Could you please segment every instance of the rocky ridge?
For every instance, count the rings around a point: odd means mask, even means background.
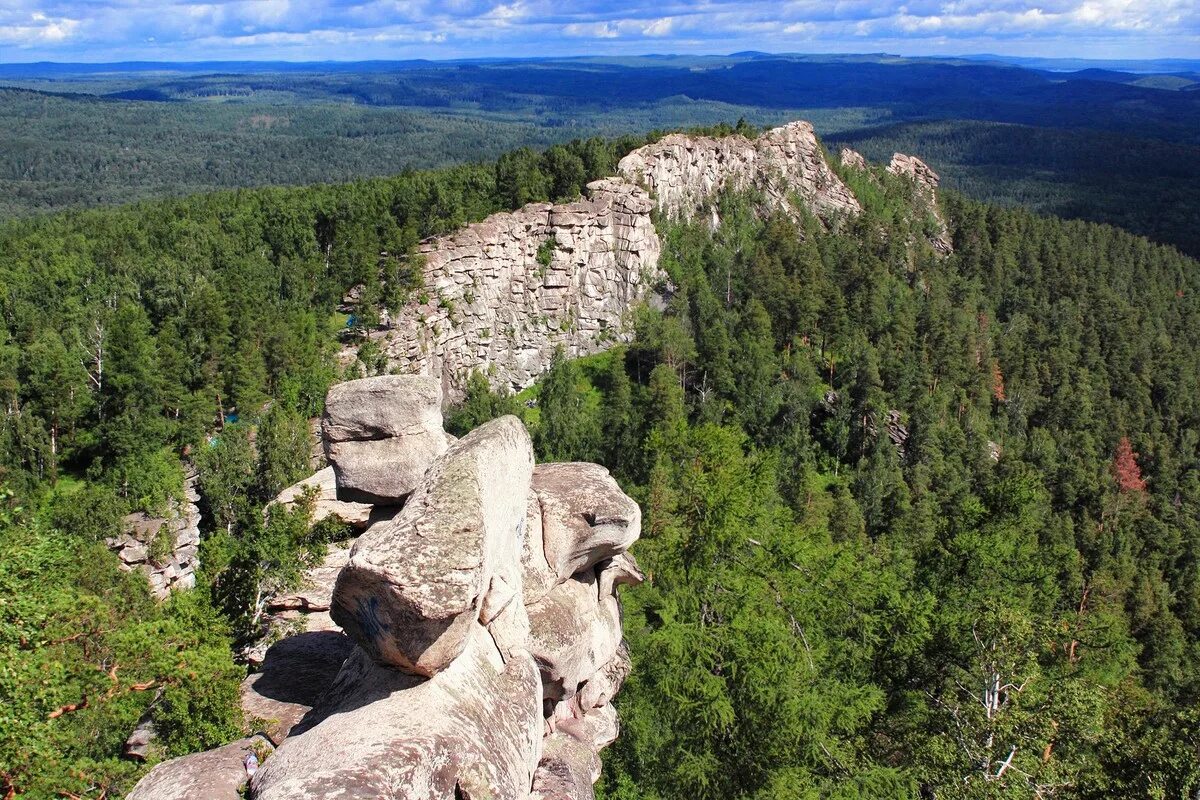
[[[797,217],[803,207],[830,225],[841,215],[853,216],[861,212],[861,206],[851,191],[829,167],[811,124],[803,121],[797,121],[771,130],[752,140],[740,135],[719,138],[673,134],[630,153],[619,162],[618,172],[627,179],[644,186],[654,196],[658,209],[668,217],[690,219],[705,210],[721,192],[753,190],[761,191],[767,210]]]
[[[888,173],[908,178],[913,181],[916,187],[918,200],[923,209],[931,218],[931,225],[927,233],[927,239],[936,252],[942,255],[949,255],[953,249],[946,221],[939,209],[936,196],[936,191],[940,181],[939,175],[923,161],[916,157],[899,153],[895,153],[887,168]]]
[[[619,178],[589,183],[586,197],[568,204],[530,204],[515,212],[498,214],[447,236],[425,241],[417,253],[424,262],[422,290],[392,320],[388,329],[374,333],[392,371],[435,376],[448,397],[460,396],[471,371],[479,370],[496,385],[518,390],[532,384],[546,369],[557,346],[573,357],[597,352],[630,335],[627,313],[650,293],[653,284],[662,278],[657,267],[660,243],[649,215],[653,205],[645,190]]]
[[[349,550],[337,548],[296,595],[271,600],[270,608],[303,615],[297,632],[275,643],[243,688],[243,707],[265,724],[262,732],[224,747],[160,764],[140,782],[130,798],[234,799],[250,784],[248,796],[262,800],[286,798],[591,798],[600,767],[598,752],[617,737],[618,719],[611,702],[631,668],[622,638],[617,587],[643,580],[629,549],[640,533],[641,511],[602,467],[592,464],[535,464],[529,434],[514,416],[492,420],[434,455],[419,443],[442,399],[419,375],[357,380],[334,388],[341,398],[328,404],[323,430],[365,436],[407,419],[414,424],[391,426],[392,435],[368,441],[395,441],[384,451],[389,459],[412,443],[403,473],[421,472],[395,511],[372,522]],[[358,475],[347,460],[374,457],[369,451],[329,451],[334,475]]]
[[[662,247],[651,212],[685,220],[706,213],[719,225],[713,202],[723,191],[757,190],[768,212],[781,212],[795,218],[805,210],[831,225],[862,210],[856,197],[831,169],[809,122],[792,122],[751,140],[739,135],[720,138],[674,134],[636,150],[621,159],[616,176],[589,183],[585,197],[567,204],[532,203],[515,212],[500,213],[448,235],[424,241],[417,252],[423,263],[422,289],[371,338],[380,346],[389,371],[434,376],[450,400],[460,399],[471,371],[483,373],[495,387],[516,391],[528,387],[547,369],[556,347],[572,358],[592,354],[632,337],[629,312],[666,282],[657,264]],[[355,348],[342,351],[345,364],[354,360]]]

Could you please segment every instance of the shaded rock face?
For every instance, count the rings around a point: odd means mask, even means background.
[[[198,509],[197,474],[190,471],[185,480],[183,501],[172,500],[166,516],[155,517],[141,511],[128,515],[122,521],[123,534],[106,540],[107,544],[118,556],[122,571],[140,570],[146,577],[152,594],[159,600],[165,599],[173,590],[193,588],[196,582],[195,571],[199,568],[200,514]],[[160,537],[167,537],[168,541],[164,547],[155,541]]]
[[[617,738],[618,720],[611,702],[629,672],[630,659],[622,641],[617,585],[640,582],[641,574],[627,549],[640,533],[640,512],[603,468],[588,463],[534,466],[528,434],[518,419],[506,416],[482,426],[455,443],[429,467],[396,517],[372,524],[349,552],[336,550],[295,594],[268,599],[267,608],[319,620],[326,606],[348,634],[310,627],[271,646],[258,672],[243,685],[243,704],[249,715],[267,720],[262,741],[278,747],[251,779],[250,796],[262,800],[297,798],[422,800],[468,798],[590,798],[599,772],[599,751]],[[197,797],[195,787],[207,786],[211,797],[232,796],[241,777],[229,757],[243,742],[156,768],[138,787],[136,797],[164,796],[186,782],[183,798]]]
[[[523,798],[529,792],[540,753],[542,730],[540,686],[536,667],[528,653],[502,661],[485,628],[474,622],[468,630],[466,646],[458,658],[433,680],[423,680],[377,663],[362,650],[350,658],[324,703],[315,710],[310,729],[288,739],[254,779],[254,797],[264,800],[289,800],[293,798],[452,798],[458,795],[475,798]]]
[[[953,249],[946,221],[940,211],[936,196],[936,190],[940,182],[940,176],[923,161],[913,156],[896,153],[887,168],[889,173],[911,179],[916,185],[918,198],[926,212],[930,215],[930,228],[927,232],[927,239],[935,251],[942,255],[949,255]]]
[[[795,218],[799,212],[795,200],[827,223],[832,223],[839,215],[854,215],[862,211],[859,202],[827,165],[811,124],[798,121],[769,131],[752,141],[740,135],[717,138],[670,134],[654,144],[635,150],[620,161],[618,170],[621,175],[646,187],[655,198],[659,210],[670,218],[691,219],[712,203],[722,191],[760,190],[770,211],[779,211]]]
[[[421,244],[424,288],[392,320],[390,330],[375,333],[392,370],[435,376],[449,399],[460,398],[471,371],[479,370],[496,385],[518,390],[530,386],[547,367],[557,346],[573,357],[594,353],[632,336],[626,313],[643,299],[661,276],[657,268],[660,244],[650,217],[651,199],[642,189],[618,178],[592,182],[585,198],[568,204],[530,204],[515,212],[497,214],[452,234]]]

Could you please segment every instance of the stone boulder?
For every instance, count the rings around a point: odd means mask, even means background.
[[[639,506],[625,494],[604,467],[588,463],[550,463],[538,465],[534,470],[532,484],[542,511],[542,539],[546,561],[560,581],[627,550],[640,536],[641,514]]]
[[[586,572],[568,579],[557,586],[541,600],[527,609],[530,622],[530,648],[541,670],[544,692],[547,700],[556,701],[572,698],[578,689],[615,657],[621,640],[620,613],[615,596],[599,596],[597,579],[594,572]]]
[[[541,690],[536,665],[527,653],[516,654],[504,663],[485,629],[472,622],[464,651],[448,668],[427,680],[376,663],[362,650],[351,657],[325,701],[304,724],[306,730],[283,743],[254,778],[252,787],[255,800],[345,800],[387,798],[394,800],[430,800],[456,797],[525,799],[542,750]]]
[[[454,444],[432,467],[397,517],[370,528],[355,544],[349,562],[339,576],[333,595],[332,617],[378,661],[415,674],[431,676],[446,668],[464,649],[469,631],[481,614],[483,601],[495,575],[513,574],[519,564],[534,454],[529,436],[519,419],[509,416],[488,422]],[[513,594],[519,578],[512,577]]]
[[[249,780],[246,763],[247,756],[254,754],[256,758],[271,751],[272,745],[263,737],[257,735],[239,740],[219,748],[166,761],[154,767],[127,796],[125,800],[241,800],[243,789]]]
[[[322,425],[322,435],[326,456],[334,470],[338,500],[391,506],[403,501],[418,484],[431,464],[447,449],[449,441],[442,428],[441,383],[433,378],[411,375],[386,375],[352,381],[334,386],[328,393]]]
[[[337,499],[337,481],[334,467],[328,465],[311,476],[285,489],[275,498],[274,503],[290,509],[308,490],[315,494],[312,521],[319,522],[331,516],[335,516],[356,529],[363,530],[371,523],[374,508],[372,504],[341,501]]]

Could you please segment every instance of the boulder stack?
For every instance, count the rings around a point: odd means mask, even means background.
[[[592,464],[535,464],[529,435],[517,417],[501,417],[454,441],[447,439],[430,407],[439,387],[424,377],[393,377],[350,382],[331,390],[325,427],[328,442],[374,445],[331,450],[340,497],[344,479],[393,504],[404,495],[400,511],[371,524],[353,545],[327,601],[334,621],[348,633],[346,661],[304,718],[269,731],[276,749],[240,781],[257,800],[296,798],[511,798],[515,800],[591,798],[599,770],[599,751],[617,738],[618,720],[612,702],[631,666],[622,638],[617,586],[641,582],[642,576],[628,549],[640,535],[640,510],[602,467]],[[241,752],[244,742],[160,765],[138,785],[135,797],[168,790],[180,800],[238,797],[239,779],[224,753]],[[305,668],[304,687],[309,693],[318,670]],[[427,458],[433,441],[444,443],[440,454]],[[206,780],[208,768],[224,770]],[[355,460],[374,460],[369,470]]]

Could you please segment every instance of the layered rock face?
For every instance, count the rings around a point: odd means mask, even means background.
[[[710,205],[722,191],[755,189],[761,192],[769,210],[797,216],[797,202],[829,224],[841,215],[855,215],[861,211],[860,203],[827,164],[810,122],[798,121],[769,131],[752,141],[740,135],[717,138],[670,134],[654,144],[635,150],[620,161],[618,171],[623,176],[646,187],[655,198],[659,210],[669,217],[690,219]]]
[[[631,667],[623,641],[617,587],[641,582],[642,575],[628,549],[640,535],[641,511],[603,468],[593,464],[535,464],[530,437],[516,417],[502,417],[476,429],[428,462],[399,509],[371,523],[350,550],[335,550],[298,593],[268,601],[269,609],[305,613],[304,629],[274,644],[243,688],[243,707],[267,724],[261,737],[159,765],[135,789],[134,797],[236,798],[248,779],[252,798],[392,798],[398,800],[443,798],[590,799],[599,773],[599,751],[617,738],[618,722],[612,703]],[[414,444],[403,471],[426,456],[417,437],[431,432],[423,410],[411,397],[428,389],[428,378],[407,376],[356,381],[335,388],[325,431],[375,432],[391,456]],[[245,753],[257,741],[265,760],[246,769]],[[341,476],[360,474],[349,468],[333,474],[340,492]],[[372,451],[349,451],[373,459]]]
[[[453,234],[422,243],[419,254],[424,261],[424,289],[396,315],[389,330],[376,334],[392,370],[435,376],[450,399],[459,397],[472,370],[479,370],[496,385],[518,390],[532,384],[547,368],[555,348],[561,346],[569,357],[588,355],[631,336],[626,313],[643,299],[660,276],[657,267],[660,243],[649,215],[653,204],[644,190],[621,179],[604,179],[588,185],[586,198],[566,205],[531,204],[515,212],[497,214]]]
[[[165,516],[155,517],[140,511],[129,515],[122,520],[122,535],[107,539],[108,547],[118,555],[120,568],[124,571],[140,570],[146,577],[152,594],[158,599],[165,599],[173,590],[194,588],[196,580],[195,573],[199,566],[200,514],[197,505],[199,497],[196,487],[197,476],[194,471],[186,476],[183,501],[172,500]]]

